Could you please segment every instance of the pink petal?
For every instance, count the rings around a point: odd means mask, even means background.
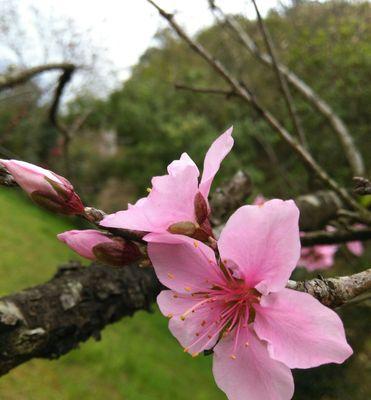
[[[221,234],[218,245],[222,259],[232,260],[238,267],[240,273],[250,287],[256,287],[263,295],[269,291],[277,291],[285,287],[291,273],[295,267],[300,255],[300,242],[298,222],[299,211],[293,201],[271,200],[260,206],[245,206],[240,208],[231,216]]]
[[[181,294],[171,290],[163,290],[157,297],[157,303],[162,314],[167,317],[171,316],[179,316],[199,302],[199,299],[194,296],[186,294]]]
[[[208,304],[205,297],[181,294],[173,291],[166,290],[161,292],[157,299],[158,304],[162,313],[166,316],[170,318],[169,325],[170,330],[187,352],[191,354],[195,355],[206,349],[212,348],[218,339],[219,335],[219,327],[213,322],[217,321],[222,309],[220,304]]]
[[[229,400],[288,400],[292,398],[294,390],[294,383],[290,369],[283,364],[270,358],[265,344],[259,340],[250,328],[245,328],[240,334],[237,343],[236,349],[234,349],[234,336],[231,334],[221,340],[214,349],[213,372],[218,387],[226,393]],[[230,356],[235,355],[235,360]]]
[[[148,219],[145,212],[147,205],[147,198],[139,199],[135,205],[129,205],[127,210],[117,212],[106,216],[100,223],[101,226],[106,227],[126,229],[148,232],[155,230],[156,228]]]
[[[233,147],[234,141],[231,135],[232,135],[233,127],[230,127],[229,129],[215,140],[210,147],[205,157],[204,164],[203,172],[201,182],[199,188],[203,196],[207,199],[210,189],[213,180],[220,167],[220,165],[223,160]]]
[[[111,239],[104,234],[96,230],[72,230],[61,233],[57,236],[59,240],[65,243],[78,254],[88,259],[95,260],[95,256],[92,250],[95,245],[106,242],[111,242]]]
[[[152,189],[148,197],[137,202],[134,206],[130,206],[127,210],[118,212],[108,216],[101,222],[101,226],[144,231],[147,232],[164,232],[171,224],[182,221],[195,221],[194,202],[194,198],[198,190],[198,180],[199,172],[193,161],[184,153],[179,160],[173,161],[168,167],[169,174],[152,178]]]
[[[347,247],[350,252],[359,257],[360,256],[363,254],[364,250],[362,242],[358,241],[347,242],[346,245]]]
[[[149,234],[145,238],[148,242],[148,253],[158,278],[165,286],[180,293],[191,293],[204,291],[211,287],[213,284],[224,283],[224,279],[220,270],[217,266],[213,250],[204,244],[188,237],[179,235],[163,234]]]
[[[0,160],[0,164],[6,167],[13,176],[17,183],[21,186],[23,190],[30,194],[35,191],[42,191],[47,193],[53,190],[50,185],[45,179],[46,177],[57,183],[63,185],[62,181],[52,172],[35,165],[26,162],[15,160]]]
[[[272,358],[282,362],[291,368],[311,368],[327,363],[342,363],[353,353],[346,340],[343,324],[338,315],[330,309],[324,306],[317,300],[307,293],[303,293],[288,289],[284,289],[280,292],[263,296],[260,305],[255,306],[256,312],[254,328],[260,339],[268,341],[268,350]]]

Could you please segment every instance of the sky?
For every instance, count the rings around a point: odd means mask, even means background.
[[[71,17],[82,30],[91,30],[91,36],[96,44],[106,49],[106,54],[121,79],[128,78],[130,71],[130,67],[136,63],[141,55],[149,46],[154,44],[153,37],[159,28],[166,26],[166,22],[161,18],[156,10],[145,0],[14,0],[24,11],[31,5],[45,15]],[[213,18],[207,6],[207,0],[158,0],[158,4],[168,11],[176,13],[176,18],[189,33],[193,33],[213,22]],[[234,13],[241,13],[252,18],[256,17],[250,0],[220,0],[215,2],[227,12]],[[268,9],[277,5],[279,0],[258,0],[258,4],[262,13],[265,14]]]

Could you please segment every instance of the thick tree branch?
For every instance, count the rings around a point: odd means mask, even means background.
[[[116,268],[94,264],[89,267],[83,267],[77,263],[72,263],[61,268],[55,276],[48,282],[11,295],[0,298],[0,376],[5,374],[17,366],[33,358],[55,359],[77,347],[91,337],[99,339],[101,330],[107,325],[112,323],[139,310],[148,310],[162,287],[157,280],[152,269],[141,269],[134,265],[121,268]],[[371,286],[371,269],[348,277],[310,280],[303,282],[289,281],[288,287],[311,294],[324,304],[333,308],[349,302],[357,296],[368,291]]]
[[[253,107],[261,116],[271,126],[302,160],[328,187],[337,192],[344,202],[361,213],[366,221],[371,221],[371,217],[370,213],[357,203],[344,188],[340,187],[314,159],[310,153],[284,128],[276,118],[259,103],[254,95],[229,72],[221,62],[213,57],[203,46],[192,39],[178,24],[174,19],[173,15],[168,13],[164,10],[153,0],[146,0],[156,8],[162,17],[166,19],[181,39],[183,39],[190,47],[194,51],[198,54],[227,82],[240,98]]]
[[[91,337],[100,339],[100,332],[105,326],[133,313],[138,310],[147,309],[154,300],[160,288],[152,269],[141,269],[135,266],[120,268],[107,267],[94,264],[89,267],[83,267],[77,263],[73,263],[61,268],[55,276],[49,282],[0,299],[0,375],[3,375],[13,368],[33,358],[41,358],[54,359],[70,351]]]
[[[326,102],[306,83],[284,65],[280,63],[277,64],[280,72],[294,88],[312,104],[328,121],[333,130],[337,135],[354,175],[363,175],[365,170],[362,156],[355,144],[353,138],[349,132],[345,124],[334,111],[327,102]],[[224,13],[215,3],[215,1],[209,0],[209,4],[216,15],[221,17],[226,24],[234,33],[239,40],[246,49],[261,62],[269,67],[273,67],[273,60],[271,56],[260,51],[257,45],[254,41],[242,27],[235,18]]]

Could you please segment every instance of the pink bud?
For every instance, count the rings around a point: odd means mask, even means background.
[[[118,237],[111,237],[97,230],[71,230],[58,235],[58,239],[67,244],[72,249],[80,255],[88,259],[102,262],[103,263],[115,266],[123,266],[137,260],[142,257],[142,255],[138,247],[133,243]]]
[[[14,178],[18,185],[26,192],[27,192],[34,202],[52,211],[67,215],[80,214],[84,212],[84,207],[78,195],[76,194],[72,185],[68,180],[50,171],[26,162],[14,160],[0,160],[0,164],[6,167],[9,172]]]
[[[93,252],[93,247],[101,243],[111,242],[113,240],[98,230],[72,230],[61,233],[57,236],[59,240],[67,244],[70,248],[83,257],[92,260],[96,260],[96,257]]]

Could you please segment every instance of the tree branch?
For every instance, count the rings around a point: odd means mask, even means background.
[[[288,288],[308,293],[317,299],[323,304],[329,307],[334,308],[338,307],[351,301],[360,295],[370,291],[371,289],[371,268],[370,268],[362,272],[348,276],[333,278],[320,278],[304,281],[295,282],[290,280],[287,286]]]
[[[60,268],[56,275],[48,282],[11,295],[0,298],[0,376],[5,374],[17,366],[33,358],[55,359],[77,347],[91,337],[99,340],[101,330],[107,325],[117,321],[126,316],[130,316],[138,310],[148,310],[162,288],[151,268],[141,269],[134,265],[118,268],[93,264],[89,267],[84,267],[77,263],[72,263]],[[334,308],[346,303],[370,289],[371,285],[371,269],[348,277],[310,280],[302,282],[288,281],[288,288],[309,293],[327,306]]]
[[[81,343],[92,337],[99,339],[101,330],[107,325],[119,320],[125,316],[131,316],[136,310],[147,309],[154,300],[160,289],[160,285],[156,279],[152,269],[141,269],[135,266],[116,268],[94,264],[89,267],[84,267],[77,263],[73,263],[60,268],[56,275],[47,283],[4,297],[0,299],[0,375],[3,375],[15,367],[33,358],[55,359],[75,348]]]
[[[58,118],[58,111],[63,93],[66,86],[70,81],[74,72],[75,72],[76,68],[73,64],[70,68],[64,70],[60,77],[59,76],[58,84],[55,91],[54,98],[51,105],[49,113],[49,119],[52,125],[59,131],[63,138],[63,155],[64,159],[66,176],[71,177],[70,152],[70,144],[72,135],[70,129],[60,122]]]
[[[60,70],[67,71],[72,70],[76,67],[72,64],[68,63],[51,63],[30,68],[25,70],[12,72],[8,74],[2,75],[0,77],[0,91],[11,88],[24,83],[33,77],[42,73],[55,70]]]
[[[318,231],[308,232],[301,238],[301,242],[302,246],[311,246],[321,244],[333,244],[344,243],[352,241],[365,241],[371,239],[371,228],[360,229],[352,228],[345,229],[341,229],[334,231]]]
[[[285,75],[283,74],[278,65],[279,63],[271,37],[267,28],[262,18],[255,0],[252,0],[257,15],[258,21],[258,25],[263,36],[264,40],[272,61],[272,65],[276,76],[288,110],[291,119],[296,133],[304,147],[307,147],[305,134],[298,115]]]
[[[327,102],[326,102],[306,83],[284,65],[279,62],[277,65],[281,73],[294,88],[306,98],[308,102],[314,106],[328,121],[333,130],[337,135],[354,175],[363,175],[365,171],[362,155],[357,148],[352,137],[345,124],[334,111]],[[269,67],[273,67],[273,60],[271,56],[260,51],[257,45],[254,41],[242,27],[235,18],[227,15],[217,6],[213,0],[209,0],[210,8],[216,13],[220,15],[227,25],[235,34],[244,47],[261,62]]]

